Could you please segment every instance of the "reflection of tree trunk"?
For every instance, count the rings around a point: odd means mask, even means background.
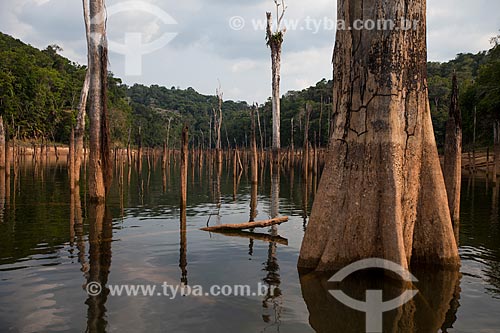
[[[455,73],[453,76],[453,88],[446,131],[444,165],[443,171],[448,198],[448,202],[450,210],[455,235],[458,235],[460,215],[461,171],[461,166],[462,152],[462,121],[458,101],[459,95],[457,78]]]
[[[426,69],[426,6],[423,0],[397,1],[354,1],[340,0],[337,15],[350,27],[355,20],[371,20],[390,19],[396,22],[409,18],[419,22],[415,28],[407,31],[393,30],[354,31],[345,29],[337,31],[334,65],[334,93],[336,120],[328,159],[314,203],[308,227],[303,241],[299,263],[300,267],[322,271],[335,270],[362,258],[380,257],[391,260],[406,268],[413,262],[457,267],[460,260],[452,226],[445,186],[436,146],[428,100]]]
[[[496,184],[493,186],[492,201],[492,202],[491,222],[497,224],[499,220],[499,204],[500,188],[500,184]]]
[[[281,292],[279,288],[281,281],[279,271],[280,270],[276,253],[276,243],[272,242],[269,245],[267,261],[264,264],[265,268],[264,269],[267,273],[265,278],[263,280],[268,287],[267,295],[265,297],[262,304],[265,311],[262,316],[265,323],[270,323],[273,314],[274,318],[273,324],[280,324],[281,306],[280,300]]]
[[[77,183],[75,190],[73,194],[74,214],[74,223],[73,221],[74,229],[74,233],[76,241],[78,252],[78,260],[81,266],[81,270],[84,274],[86,279],[88,278],[89,266],[87,262],[85,240],[85,236],[84,232],[83,219],[81,205],[80,192],[80,188]]]
[[[363,274],[358,272],[351,275],[337,285],[333,285],[327,282],[329,277],[315,273],[300,276],[302,294],[309,312],[309,323],[316,332],[340,332],[344,333],[365,332],[366,314],[348,307],[340,302],[331,295],[329,291],[341,289],[351,297],[360,300],[364,300],[367,290],[383,290],[384,301],[390,300],[399,296],[406,290],[412,286],[402,281],[392,280],[382,274],[378,275],[371,272]],[[418,271],[414,272],[419,281],[416,285],[419,291],[415,298],[396,310],[384,313],[383,320],[383,332],[438,332],[443,325],[450,325],[450,319],[454,317],[452,311],[456,311],[459,294],[457,294],[460,276],[459,272],[454,270],[442,270],[440,271]],[[449,312],[450,305],[454,308]]]
[[[112,219],[104,204],[99,202],[98,204],[92,203],[89,208],[89,219],[90,223],[89,232],[89,264],[90,268],[87,282],[97,282],[102,286],[102,290],[100,294],[96,296],[89,296],[86,303],[88,307],[87,318],[87,328],[88,332],[102,332],[106,330],[107,323],[106,316],[106,303],[109,291],[106,287],[110,270],[111,262],[112,223]]]
[[[265,268],[267,274],[263,281],[269,286],[268,293],[263,302],[264,309],[269,309],[269,304],[271,304],[274,315],[274,323],[279,323],[281,308],[278,297],[282,295],[279,289],[280,281],[279,267],[277,257],[277,246],[276,242],[272,242],[269,244],[268,257],[267,261],[265,264]],[[270,212],[271,218],[275,218],[279,216],[279,197],[280,175],[279,166],[273,165],[271,167],[272,171],[271,178],[271,210]],[[271,316],[268,311],[267,313],[263,314],[263,320],[267,323],[271,321]],[[278,234],[277,228],[274,224],[271,228],[271,236],[277,236]]]

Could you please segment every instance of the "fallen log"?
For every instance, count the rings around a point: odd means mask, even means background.
[[[272,219],[261,221],[250,222],[238,224],[225,224],[213,226],[211,227],[201,228],[201,230],[206,231],[213,231],[234,230],[238,230],[258,228],[262,228],[274,225],[278,225],[282,223],[286,222],[290,219],[287,217],[280,217]]]
[[[275,236],[267,234],[261,233],[257,233],[239,230],[218,230],[212,232],[220,234],[231,237],[238,237],[261,241],[271,243],[275,243],[283,245],[288,247],[288,239],[284,238],[280,236]]]

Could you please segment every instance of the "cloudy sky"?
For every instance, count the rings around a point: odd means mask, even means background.
[[[123,0],[108,0],[108,32],[113,51],[110,55],[111,70],[127,84],[137,83],[184,87],[192,87],[205,94],[213,94],[220,78],[225,99],[243,100],[262,103],[270,94],[270,51],[266,48],[264,27],[266,10],[274,10],[273,0],[142,0],[131,2]],[[325,77],[331,78],[331,62],[335,32],[331,23],[336,19],[336,0],[288,0],[287,17],[289,21],[283,49],[282,91],[304,89]],[[86,64],[86,49],[81,0],[0,0],[0,30],[39,48],[44,48],[50,44],[57,44],[64,49],[63,55],[81,64]],[[500,0],[428,0],[428,28],[429,60],[444,61],[454,58],[458,52],[476,52],[490,48],[489,39],[500,32]],[[138,68],[138,59],[123,54],[124,50],[146,49],[148,53],[140,56],[142,68]],[[125,75],[139,69],[142,75]]]

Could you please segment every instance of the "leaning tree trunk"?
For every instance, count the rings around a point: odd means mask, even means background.
[[[456,73],[453,76],[453,87],[449,113],[449,118],[447,122],[445,144],[444,168],[443,170],[452,222],[454,227],[456,237],[458,242],[458,227],[460,216],[460,202],[461,180],[462,138],[462,120],[458,102],[459,93]]]
[[[83,86],[81,92],[75,132],[74,145],[74,180],[75,184],[79,184],[80,180],[80,172],[83,156],[84,143],[85,123],[87,101],[90,84],[90,72],[87,68]],[[90,17],[88,0],[83,0],[83,9],[85,26],[88,46],[90,46]],[[90,59],[88,59],[88,63],[90,64]]]
[[[109,137],[109,129],[107,117],[107,70],[108,54],[105,21],[105,0],[90,0],[90,17],[94,17],[94,22],[90,27],[90,31],[92,38],[89,39],[89,62],[90,78],[89,101],[90,137],[89,178],[89,192],[90,198],[94,201],[104,201],[107,189],[109,188],[112,177]]]
[[[406,268],[413,262],[455,266],[460,262],[453,232],[445,186],[435,142],[428,99],[426,64],[426,0],[397,1],[393,0],[338,0],[338,18],[345,20],[347,26],[353,26],[354,20],[392,19],[395,23],[405,19],[417,22],[414,29],[403,29],[360,31],[346,29],[337,32],[334,61],[335,128],[331,141],[329,155],[301,249],[298,267],[323,271],[339,269],[359,259],[377,257],[388,259]]]

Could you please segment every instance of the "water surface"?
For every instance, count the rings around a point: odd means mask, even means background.
[[[189,167],[186,223],[182,225],[179,204],[179,166],[173,161],[164,173],[159,162],[143,163],[141,172],[127,166],[118,168],[107,208],[93,206],[88,203],[84,187],[80,189],[81,196],[71,196],[65,162],[51,163],[41,167],[28,161],[21,164],[17,173],[10,176],[5,200],[0,196],[0,331],[5,332],[95,332],[118,331],[218,332],[357,332],[364,330],[365,314],[346,308],[328,293],[327,277],[298,275],[296,264],[313,197],[316,178],[311,175],[306,187],[300,168],[282,171],[279,180],[279,192],[271,196],[271,174],[265,167],[253,201],[250,175],[244,172],[234,178],[232,168],[224,164],[219,183],[216,170],[205,165],[200,169],[197,164]],[[420,281],[416,286],[420,291],[415,300],[398,309],[388,312],[384,317],[384,331],[500,332],[500,241],[498,189],[483,178],[471,179],[464,177],[460,240],[461,272],[413,271]],[[260,283],[279,289],[274,295],[239,297],[180,297],[110,296],[106,290],[98,297],[89,297],[84,289],[89,281],[97,281],[107,285],[130,284],[183,284],[204,286],[246,284],[255,287]],[[267,219],[277,210],[291,221],[265,233],[274,233],[288,240],[288,245],[243,237],[232,237],[200,231],[207,224],[247,222],[250,218]],[[398,296],[405,287],[382,277],[363,278],[354,276],[341,287],[349,295],[363,300],[365,290],[378,286],[388,299]]]

